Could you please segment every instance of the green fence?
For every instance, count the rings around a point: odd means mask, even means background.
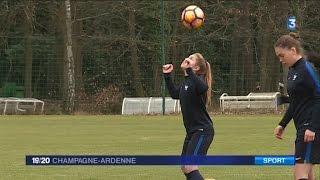
[[[165,62],[172,62],[175,66],[174,78],[177,83],[183,81],[183,73],[179,69],[180,62],[186,57],[195,52],[200,52],[211,64],[214,83],[213,92],[214,107],[217,103],[220,95],[225,92],[231,95],[245,95],[259,88],[262,92],[277,91],[278,82],[282,82],[284,76],[282,68],[274,54],[273,43],[281,35],[289,32],[286,28],[286,18],[290,15],[297,16],[297,31],[301,35],[306,50],[319,51],[319,38],[320,16],[318,12],[320,6],[318,1],[254,1],[164,1]],[[72,47],[74,63],[75,93],[75,112],[103,113],[119,113],[123,97],[136,97],[161,96],[162,79],[161,64],[161,38],[160,19],[161,1],[130,1],[71,1]],[[67,42],[66,9],[64,1],[1,1],[0,6],[0,78],[1,96],[33,97],[41,99],[47,102],[46,113],[63,113],[68,104],[69,80],[67,54]],[[188,4],[196,4],[204,10],[206,17],[205,26],[199,30],[189,30],[183,27],[180,21],[180,13]]]

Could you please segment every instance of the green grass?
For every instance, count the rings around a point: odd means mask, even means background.
[[[25,154],[46,154],[79,155],[85,154],[108,155],[115,155],[119,154],[126,155],[179,155],[184,137],[184,129],[182,123],[181,116],[0,116],[0,179],[81,179],[85,180],[106,179],[159,180],[163,179],[174,180],[184,179],[178,166],[124,166],[120,167],[108,166],[25,166]],[[229,154],[240,155],[293,154],[295,131],[292,122],[286,130],[284,139],[280,141],[273,138],[273,129],[281,117],[273,115],[243,115],[239,116],[214,116],[215,136],[214,141],[209,150],[209,155],[224,155]],[[292,167],[226,166],[204,166],[199,168],[206,178],[214,178],[218,180],[249,179],[283,179],[292,179]],[[317,177],[319,177],[319,166],[316,170]]]

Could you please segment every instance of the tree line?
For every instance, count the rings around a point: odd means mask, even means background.
[[[13,83],[24,88],[24,96],[44,99],[50,102],[58,103],[63,111],[71,113],[75,111],[87,110],[90,106],[92,110],[104,113],[118,112],[123,97],[130,97],[161,96],[162,77],[161,68],[161,38],[160,19],[161,1],[138,0],[122,1],[89,1],[67,0],[46,1],[28,0],[2,0],[0,4],[0,74],[0,87],[4,87],[9,83]],[[303,39],[306,50],[319,51],[319,37],[320,17],[318,10],[320,5],[316,0],[300,1],[293,0],[207,1],[165,1],[164,27],[165,35],[165,62],[172,62],[178,68],[182,59],[192,53],[199,52],[211,63],[214,83],[214,100],[217,100],[222,93],[226,92],[231,95],[245,95],[259,87],[260,92],[277,91],[278,82],[285,81],[285,69],[281,66],[274,54],[273,46],[274,42],[280,35],[290,33],[286,28],[286,18],[290,15],[294,15],[297,20],[297,31]],[[204,10],[206,18],[204,27],[197,31],[184,28],[180,21],[180,14],[185,7],[191,4],[196,4]],[[181,81],[181,71],[175,70],[175,82]]]

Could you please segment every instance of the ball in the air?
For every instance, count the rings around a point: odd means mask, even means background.
[[[203,11],[202,10],[202,9],[195,5],[188,5],[183,11],[181,15],[181,20],[184,26],[188,28],[189,29],[198,29],[202,27],[204,23],[205,16]]]

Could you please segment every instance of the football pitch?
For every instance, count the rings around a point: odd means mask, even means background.
[[[88,116],[84,115],[68,116],[51,116],[0,116],[0,179],[72,179],[95,180],[99,179],[122,180],[159,180],[163,179],[172,180],[186,179],[180,171],[180,166],[25,166],[25,155],[31,154],[48,155],[164,155],[180,155],[181,147],[185,134],[181,115],[159,116]],[[215,134],[214,141],[209,150],[208,155],[285,155],[293,153],[295,135],[295,131],[292,121],[286,129],[283,140],[276,140],[273,135],[273,129],[281,118],[281,115],[221,115],[212,116],[214,120]],[[288,180],[293,179],[291,166],[201,166],[200,170],[204,177],[219,180],[277,179]],[[316,178],[320,178],[319,165],[315,168]]]

